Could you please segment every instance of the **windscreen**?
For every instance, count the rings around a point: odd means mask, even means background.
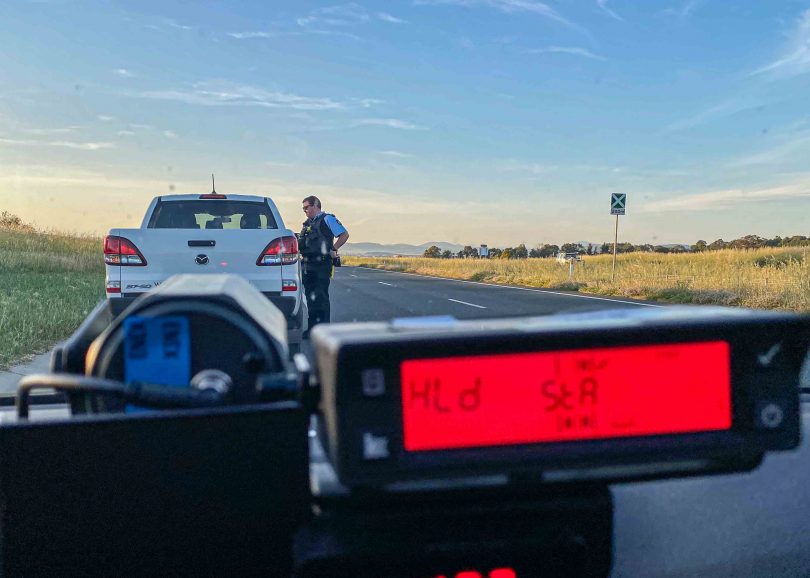
[[[201,200],[185,201],[158,202],[147,228],[164,229],[277,229],[277,223],[266,203],[245,201]]]

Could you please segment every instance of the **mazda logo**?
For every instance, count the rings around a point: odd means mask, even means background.
[[[196,256],[195,261],[198,265],[207,265],[209,262],[209,258],[207,255],[201,254]]]

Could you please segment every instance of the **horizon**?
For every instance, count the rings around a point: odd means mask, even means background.
[[[477,250],[486,245],[490,250],[495,249],[516,248],[522,244],[528,249],[539,248],[545,245],[549,245],[561,247],[565,244],[577,244],[587,250],[590,246],[597,250],[606,245],[612,246],[613,242],[608,240],[599,242],[589,241],[573,241],[569,240],[556,242],[544,241],[535,242],[530,244],[520,243],[513,245],[495,245],[483,243],[472,243],[429,240],[421,243],[409,243],[401,241],[395,241],[384,243],[377,241],[350,241],[346,243],[346,247],[362,245],[376,245],[382,247],[389,247],[402,245],[419,249],[431,246],[450,246],[463,248],[469,246]],[[0,208],[0,228],[11,225],[7,221],[19,220],[16,226],[11,224],[12,229],[19,227],[25,228],[32,227],[34,233],[73,236],[81,236],[91,235],[101,239],[104,234],[85,233],[55,228],[46,228],[38,227],[35,223],[27,222],[16,215]],[[669,247],[677,246],[690,247],[703,240],[708,245],[718,241],[729,243],[750,236],[761,237],[752,233],[741,237],[724,239],[720,237],[714,240],[698,239],[691,243],[687,242],[665,243],[655,244],[646,242],[632,243],[620,240],[619,245],[630,244],[636,247],[646,245]],[[801,234],[760,238],[767,240],[778,238],[792,238]]]
[[[268,3],[248,0],[232,5],[146,1],[130,6],[87,0],[13,0],[0,6],[0,18],[8,26],[0,42],[0,63],[5,75],[0,97],[0,207],[39,227],[101,235],[111,228],[137,227],[150,200],[159,194],[208,193],[212,171],[221,193],[267,195],[275,200],[288,227],[297,230],[301,219],[300,200],[313,193],[350,229],[351,242],[414,243],[410,239],[445,237],[448,243],[499,246],[559,244],[548,239],[613,238],[614,218],[608,213],[611,192],[627,193],[627,215],[619,221],[619,242],[660,245],[757,235],[768,238],[810,233],[810,118],[805,105],[810,92],[810,2],[712,4],[703,0],[671,0],[652,7],[623,0],[582,0],[566,5],[529,0],[430,0]]]

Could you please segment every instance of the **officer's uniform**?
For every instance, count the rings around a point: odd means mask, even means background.
[[[299,249],[302,259],[302,272],[304,289],[308,307],[308,325],[310,329],[318,323],[328,323],[330,319],[330,306],[328,289],[333,272],[333,265],[331,252],[334,248],[334,238],[347,231],[334,215],[321,212],[315,217],[304,222],[302,231],[299,238]]]

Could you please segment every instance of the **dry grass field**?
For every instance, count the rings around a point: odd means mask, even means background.
[[[615,282],[611,281],[612,255],[583,256],[583,261],[575,263],[573,275],[569,278],[569,267],[552,259],[525,259],[519,260],[479,259],[377,258],[345,257],[346,265],[357,265],[465,280],[543,288],[680,303],[713,304],[810,312],[810,264],[807,259],[810,248],[776,248],[745,251],[730,250],[680,254],[630,253],[618,256]]]

